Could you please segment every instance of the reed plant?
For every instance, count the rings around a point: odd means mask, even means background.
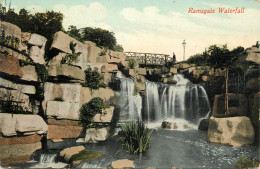
[[[137,122],[132,122],[123,124],[122,126],[121,124],[122,131],[121,129],[120,135],[121,137],[117,140],[121,142],[122,142],[122,150],[119,150],[117,153],[121,151],[124,151],[133,154],[142,153],[148,150],[150,146],[150,139],[152,135],[153,131],[147,128],[147,126],[143,123],[139,121]]]

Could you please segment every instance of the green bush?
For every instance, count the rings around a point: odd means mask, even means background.
[[[93,70],[89,67],[84,71],[85,73],[85,83],[81,85],[84,87],[88,87],[92,90],[93,89],[99,89],[101,87],[105,87],[104,80],[104,76],[99,73],[97,68],[93,68],[95,69]]]
[[[145,124],[139,121],[137,122],[132,122],[124,124],[121,126],[122,130],[120,132],[120,136],[122,136],[118,141],[122,142],[122,145],[123,149],[118,152],[123,151],[135,154],[144,152],[148,150],[150,146],[149,142],[152,134],[152,130],[148,129]]]
[[[103,100],[104,99],[98,98],[100,97],[96,97],[92,99],[87,103],[83,104],[81,108],[80,109],[80,124],[81,124],[86,127],[90,127],[92,122],[93,122],[93,118],[96,114],[101,113],[102,113],[102,110],[108,107]]]
[[[31,114],[33,113],[27,110],[23,110],[25,109],[17,103],[12,101],[5,101],[1,100],[0,103],[0,113],[5,113],[20,114]]]
[[[247,157],[243,156],[241,156],[237,162],[236,161],[235,167],[240,168],[254,168],[259,166],[259,162],[258,162],[254,160],[248,159]]]
[[[138,64],[137,63],[136,59],[132,58],[131,57],[128,61],[128,67],[131,69],[135,69],[133,68],[137,67]]]
[[[64,57],[62,58],[61,63],[61,64],[65,64],[66,63],[70,65],[71,63],[72,65],[72,61],[73,62],[78,58],[81,53],[82,52],[79,52],[75,53],[75,49],[76,43],[74,44],[72,41],[70,44],[70,48],[72,52],[72,54],[68,54]]]

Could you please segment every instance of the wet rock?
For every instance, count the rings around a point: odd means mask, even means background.
[[[133,161],[126,159],[121,159],[123,160],[118,160],[111,163],[111,167],[114,169],[127,168],[135,168],[134,161]]]
[[[254,141],[255,136],[253,127],[251,121],[248,117],[242,116],[238,117],[218,118],[211,117],[209,122],[208,133],[208,138],[210,142],[225,144],[228,144],[234,146],[240,146],[248,144],[252,144]]]
[[[14,57],[9,55],[7,56],[4,55],[4,57],[1,53],[0,58],[0,72],[5,73],[9,75],[16,76],[20,78],[24,75],[22,70],[19,64],[19,60],[18,59]]]
[[[85,142],[90,143],[96,143],[100,141],[104,141],[108,139],[109,135],[109,131],[110,129],[109,127],[105,127],[103,128],[90,128],[86,130]]]
[[[77,154],[82,151],[86,149],[85,148],[84,146],[74,146],[76,147],[71,147],[63,149],[59,154],[60,157],[66,162],[70,162],[71,157],[76,154]]]
[[[204,119],[202,120],[201,120],[199,125],[198,130],[206,132],[208,131],[209,119]]]

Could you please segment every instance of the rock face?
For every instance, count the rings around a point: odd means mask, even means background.
[[[65,77],[68,81],[75,82],[84,82],[85,80],[85,72],[80,69],[76,67],[67,65],[68,64],[60,64],[62,65],[53,66],[49,67],[48,70],[49,76],[52,76],[54,78]]]
[[[123,160],[118,160],[111,163],[111,167],[114,169],[130,168],[135,168],[134,163],[133,161],[126,159],[121,159]]]
[[[71,138],[78,138],[80,135],[82,131],[83,127],[77,126],[65,125],[67,126],[61,125],[48,125],[48,128],[47,139],[54,139]]]
[[[2,21],[1,23],[1,27],[4,31],[5,35],[5,37],[10,36],[11,36],[15,37],[19,39],[19,42],[21,42],[21,29],[17,26],[13,24],[6,22]],[[1,37],[2,35],[2,30],[0,33]]]
[[[248,117],[242,116],[239,117],[219,118],[217,118],[211,117],[209,122],[208,133],[208,138],[210,142],[212,142],[224,144],[228,144],[234,146],[240,146],[248,144],[252,144],[254,141],[254,130],[251,121]]]
[[[19,61],[18,59],[14,57],[9,55],[7,56],[0,54],[0,72],[8,74],[8,75],[17,76],[21,78],[23,75],[23,71],[22,71],[20,66],[19,65]]]
[[[85,142],[90,143],[96,143],[100,141],[104,141],[108,138],[109,134],[109,132],[110,128],[108,127],[104,127],[106,128],[100,128],[96,129],[94,128],[90,128],[86,130]]]
[[[41,64],[45,64],[44,56],[45,50],[44,52],[44,47],[40,48],[37,46],[32,46],[30,50],[30,54],[29,52],[30,58],[32,58],[33,62]]]
[[[201,120],[199,125],[198,130],[206,132],[208,131],[209,119],[204,119],[202,120]]]
[[[38,76],[36,72],[35,67],[30,65],[25,65],[27,66],[21,67],[22,73],[23,71],[23,75],[21,79],[26,81],[30,81],[37,82],[38,80]]]
[[[38,115],[31,115],[13,114],[1,113],[0,116],[0,130],[4,137],[5,136],[16,136],[18,132],[23,134],[26,135],[41,134],[46,133],[48,129],[47,125],[42,118]]]
[[[0,86],[7,88],[14,89],[22,93],[29,94],[35,94],[36,90],[35,92],[35,87],[31,85],[16,84],[16,83],[11,82],[11,81],[0,78]]]
[[[76,154],[77,154],[86,148],[83,146],[74,146],[76,147],[72,147],[64,149],[59,153],[59,156],[63,158],[66,162],[70,162],[71,157]]]
[[[40,35],[34,33],[30,35],[30,39],[29,39],[28,43],[34,46],[39,46],[40,47],[45,46],[45,44],[47,40],[46,38]]]

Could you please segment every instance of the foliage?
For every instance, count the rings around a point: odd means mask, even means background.
[[[71,36],[73,38],[77,39],[78,41],[82,41],[82,37],[81,36],[79,28],[78,30],[76,26],[70,25],[67,32],[69,36]]]
[[[137,65],[137,63],[136,59],[132,58],[131,57],[128,61],[128,66],[130,69],[134,69]]]
[[[103,109],[107,108],[107,106],[104,102],[103,99],[99,98],[100,97],[96,97],[92,99],[87,103],[83,104],[81,108],[80,109],[80,123],[86,127],[89,127],[93,121],[93,118],[96,114],[101,113]]]
[[[244,156],[241,156],[237,162],[236,161],[235,167],[240,168],[254,168],[259,166],[259,162],[258,162],[254,160],[252,160]]]
[[[69,64],[69,65],[77,59],[81,53],[82,52],[79,52],[75,53],[75,49],[76,43],[74,44],[72,41],[70,44],[70,48],[72,52],[72,54],[68,54],[64,57],[62,58],[61,63],[61,64],[65,64],[65,63]]]
[[[31,114],[33,113],[27,110],[23,110],[25,109],[23,107],[19,105],[19,103],[11,101],[4,101],[0,100],[0,112],[3,113],[21,114]]]
[[[35,69],[38,76],[38,80],[43,83],[45,83],[47,81],[48,77],[48,72],[45,66],[38,63],[35,63]]]
[[[72,161],[85,160],[92,160],[103,156],[103,154],[98,152],[86,150],[84,150],[80,151],[78,154],[74,154],[71,158],[70,160]]]
[[[149,142],[152,135],[152,130],[148,129],[145,125],[145,124],[139,121],[137,122],[132,122],[124,124],[121,126],[122,130],[121,130],[120,134],[122,137],[117,141],[121,141],[123,149],[120,151],[124,151],[126,152],[135,154],[144,152],[148,150],[150,146]]]
[[[59,101],[63,102],[64,101],[63,98],[59,97],[54,98],[54,101]]]
[[[138,89],[136,85],[134,85],[133,96],[136,96],[138,93]]]
[[[194,64],[198,65],[196,66],[207,65],[207,61],[209,57],[209,55],[207,51],[205,50],[206,51],[201,54],[199,53],[192,56],[188,58],[187,63]]]
[[[114,51],[123,52],[124,50],[122,46],[118,44],[116,44],[113,48]]]
[[[5,36],[4,29],[2,32],[2,37],[0,41],[0,43],[7,47],[10,47],[12,49],[18,49],[20,41],[19,40],[19,39],[13,36],[7,35],[9,36]]]
[[[89,67],[84,71],[85,73],[85,83],[81,85],[84,87],[88,87],[92,90],[93,89],[99,89],[101,87],[105,87],[104,80],[103,74],[102,76],[98,71],[98,68],[94,68],[94,70],[91,69],[91,67]]]

